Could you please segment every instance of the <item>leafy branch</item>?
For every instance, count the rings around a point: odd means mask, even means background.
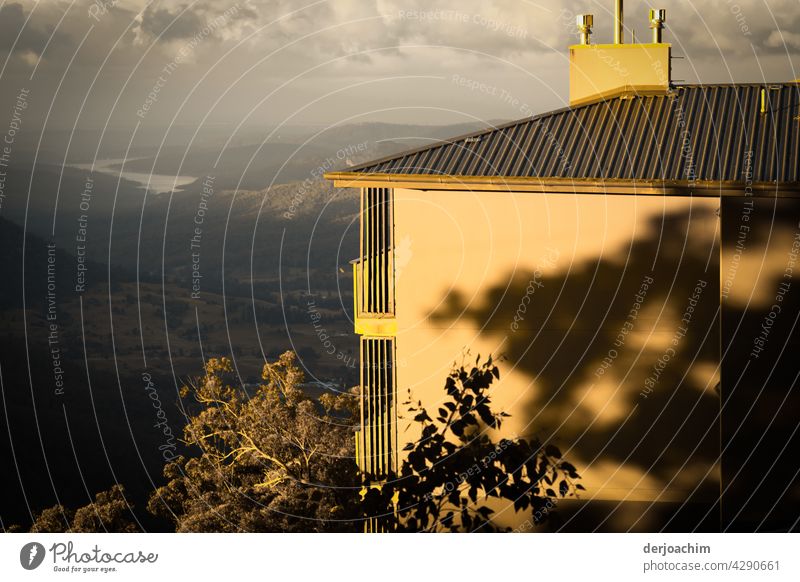
[[[405,456],[399,474],[391,476],[386,486],[370,488],[364,495],[365,512],[382,520],[381,528],[391,531],[499,531],[504,529],[493,520],[495,512],[487,503],[493,498],[512,506],[515,512],[532,512],[539,524],[553,513],[544,509],[553,507],[555,499],[576,496],[583,486],[575,482],[581,478],[573,464],[564,459],[557,446],[515,436],[491,438],[499,434],[509,413],[493,411],[490,389],[501,375],[491,356],[482,363],[479,356],[471,366],[461,365],[453,369],[445,381],[445,399],[433,418],[419,400],[403,402],[417,428],[419,437],[404,446]]]

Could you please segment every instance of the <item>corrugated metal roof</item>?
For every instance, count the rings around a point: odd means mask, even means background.
[[[765,183],[798,183],[800,178],[800,86],[796,82],[770,85],[690,85],[677,87],[667,96],[634,96],[609,100],[547,113],[420,148],[348,169],[348,173],[369,174],[471,176],[689,181],[723,181]],[[769,107],[766,114],[761,113],[761,89],[766,89]]]

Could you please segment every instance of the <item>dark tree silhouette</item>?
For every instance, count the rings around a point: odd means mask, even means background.
[[[515,512],[529,512],[534,524],[544,523],[552,513],[555,498],[573,496],[583,487],[574,481],[580,478],[575,467],[563,458],[557,446],[541,444],[537,439],[507,438],[493,439],[490,435],[501,427],[508,414],[492,410],[489,389],[500,374],[491,357],[482,363],[479,356],[469,369],[463,365],[452,370],[445,383],[447,396],[433,418],[419,401],[403,403],[421,429],[419,438],[405,446],[407,453],[398,476],[389,478],[384,487],[369,487],[364,492],[364,509],[382,531],[499,531],[503,529],[492,519],[496,511],[489,506],[492,500],[511,502]]]

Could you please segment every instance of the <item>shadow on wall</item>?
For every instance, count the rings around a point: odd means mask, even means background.
[[[800,324],[800,289],[796,277],[800,269],[800,200],[787,198],[757,199],[737,197],[723,200],[722,306],[723,356],[723,412],[721,432],[723,441],[722,470],[723,491],[721,507],[723,529],[731,531],[797,531],[800,520],[800,467],[797,456],[800,445],[800,360],[797,356],[797,337]]]
[[[722,225],[712,204],[652,217],[646,234],[632,239],[615,257],[600,256],[546,272],[513,273],[472,302],[452,293],[443,307],[430,314],[432,320],[445,325],[463,317],[503,342],[506,374],[524,373],[532,385],[524,405],[513,413],[523,421],[520,433],[556,439],[577,462],[588,490],[584,501],[572,507],[563,504],[561,529],[582,531],[671,530],[782,531],[797,530],[800,512],[800,469],[795,457],[800,441],[800,360],[792,348],[800,320],[800,287],[795,280],[800,263],[800,200],[735,198],[722,200]]]
[[[714,207],[708,205],[675,212],[665,212],[650,220],[646,234],[632,239],[616,256],[604,256],[572,264],[552,274],[539,272],[513,273],[481,297],[468,303],[460,294],[451,294],[443,307],[430,314],[431,319],[443,325],[465,317],[489,334],[504,335],[505,374],[523,373],[533,381],[526,402],[512,413],[523,422],[521,433],[557,439],[567,455],[578,461],[588,490],[584,501],[573,507],[561,507],[563,530],[714,530],[718,528],[719,466],[719,222]]]

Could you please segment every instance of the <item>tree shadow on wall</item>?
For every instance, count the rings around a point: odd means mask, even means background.
[[[719,466],[719,267],[718,220],[713,208],[696,208],[664,213],[651,218],[645,235],[632,236],[621,248],[571,264],[562,249],[531,249],[534,264],[549,253],[556,266],[553,271],[512,273],[471,302],[455,292],[429,317],[442,326],[464,318],[503,343],[507,374],[524,373],[532,382],[515,417],[524,417],[523,435],[536,428],[538,436],[556,439],[582,466],[593,470],[594,482],[588,479],[586,499],[574,508],[561,507],[563,531],[718,530]]]
[[[797,280],[800,239],[800,200],[789,198],[757,198],[737,197],[723,199],[723,237],[722,270],[723,292],[722,341],[723,412],[721,436],[723,440],[721,523],[725,531],[796,531],[800,525],[800,462],[796,456],[800,446],[800,360],[797,356],[797,337],[800,333],[800,287]]]

